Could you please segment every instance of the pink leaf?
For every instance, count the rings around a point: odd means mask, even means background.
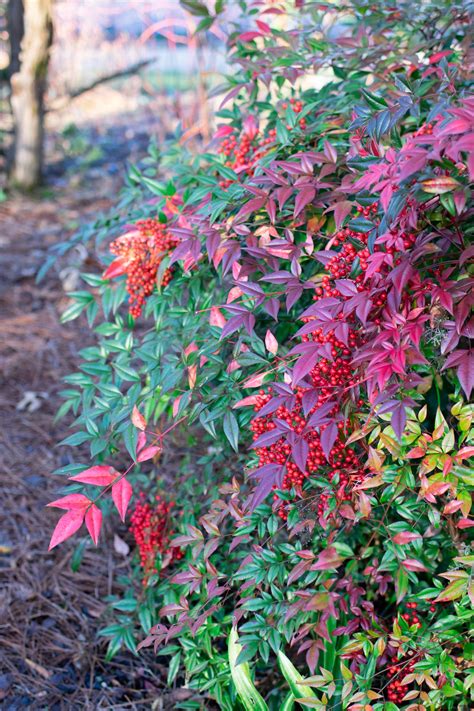
[[[91,502],[86,496],[82,494],[77,493],[75,494],[70,494],[66,496],[47,504],[48,507],[54,507],[66,510],[76,510],[85,509]]]
[[[275,337],[269,329],[268,329],[266,333],[265,340],[265,345],[267,349],[270,353],[274,355],[277,353],[278,349],[278,342]]]
[[[424,191],[431,194],[435,194],[439,195],[448,192],[450,192],[460,185],[457,180],[449,176],[441,176],[436,178],[426,180],[421,182],[421,185]]]
[[[344,220],[351,211],[352,209],[352,203],[349,201],[341,201],[335,204],[334,213],[336,225],[336,229],[340,228]]]
[[[425,566],[422,563],[415,559],[407,559],[402,561],[402,565],[408,570],[418,572],[423,572],[427,570]]]
[[[136,405],[133,407],[131,419],[133,425],[138,429],[142,431],[146,429],[147,423],[143,415],[139,411]]]
[[[252,376],[243,383],[243,387],[247,388],[260,387],[263,383],[265,376],[271,371],[266,371],[263,373]]]
[[[136,453],[140,452],[145,446],[147,439],[145,432],[141,431],[138,434],[136,449]]]
[[[253,115],[248,115],[245,119],[243,123],[243,131],[245,135],[247,135],[250,140],[254,140],[259,131],[257,118]]]
[[[251,406],[249,405],[254,405],[258,402],[259,396],[257,395],[252,395],[242,399],[235,403],[232,407],[232,409],[236,409],[242,407]]]
[[[209,324],[216,327],[221,328],[226,324],[226,319],[220,310],[220,309],[214,306],[215,307],[211,307],[209,320]]]
[[[128,505],[132,496],[133,491],[132,487],[125,477],[123,477],[112,486],[112,498],[122,520],[124,521]]]
[[[417,533],[408,531],[404,531],[399,533],[394,536],[393,540],[396,544],[401,545],[407,544],[414,540],[420,539],[421,535]]]
[[[214,135],[214,138],[220,138],[231,134],[234,133],[234,128],[231,126],[226,124],[223,124],[219,125]]]
[[[363,518],[369,518],[372,508],[369,498],[362,490],[359,495],[359,509],[361,514]]]
[[[56,546],[64,541],[78,531],[82,524],[84,517],[84,509],[79,510],[75,509],[69,511],[60,518],[56,526],[52,535],[48,550],[52,550]]]
[[[256,20],[256,23],[259,28],[263,33],[267,34],[271,33],[271,27],[266,23],[260,20]]]
[[[95,545],[97,545],[102,523],[102,513],[100,509],[94,504],[86,511],[85,520],[87,529]]]
[[[150,446],[143,449],[138,453],[137,460],[139,462],[143,462],[148,460],[152,458],[158,454],[162,452],[162,447],[158,446]]]
[[[443,510],[443,514],[447,514],[445,515],[451,514],[455,512],[461,508],[463,506],[463,502],[459,500],[455,499],[450,501],[450,502],[446,504]]]
[[[323,147],[324,154],[332,163],[336,163],[337,161],[337,152],[335,148],[328,142],[330,141],[325,140],[324,143],[324,149]]]
[[[467,446],[462,448],[458,451],[454,457],[455,461],[462,461],[467,458],[474,457],[474,446]]]
[[[86,484],[90,484],[100,486],[107,486],[111,484],[118,475],[118,473],[113,467],[104,465],[98,465],[85,470],[79,474],[68,478],[72,481],[75,481]]]
[[[178,413],[179,409],[180,402],[183,396],[184,395],[180,395],[174,400],[172,410],[173,417],[176,417]]]
[[[474,386],[474,351],[466,351],[464,356],[459,364],[457,368],[457,376],[464,391],[468,399],[470,398],[471,392]]]

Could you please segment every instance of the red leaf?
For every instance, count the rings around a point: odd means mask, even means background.
[[[84,517],[84,509],[79,510],[75,509],[69,511],[60,518],[56,526],[52,535],[48,550],[52,550],[56,546],[64,541],[78,531],[82,524]]]
[[[142,431],[146,429],[147,422],[142,414],[138,410],[137,406],[134,406],[132,411],[131,420],[133,425],[138,429]]]
[[[103,273],[103,279],[111,279],[121,275],[125,273],[125,270],[123,262],[121,258],[118,258],[113,261]]]
[[[112,498],[122,520],[124,521],[128,505],[132,496],[133,491],[132,487],[125,477],[123,477],[112,486]]]
[[[76,481],[81,483],[102,486],[109,486],[119,474],[113,467],[104,465],[98,465],[85,470],[79,474],[68,478],[72,481]]]
[[[86,513],[85,517],[85,521],[87,529],[95,545],[97,545],[102,523],[102,513],[100,509],[94,504],[93,504]]]
[[[429,57],[429,62],[430,64],[434,64],[438,62],[444,57],[448,56],[453,53],[453,50],[443,50],[445,51],[441,51],[434,54]]]
[[[343,563],[343,558],[338,554],[337,550],[333,547],[328,547],[320,553],[318,557],[316,562],[311,566],[311,570],[328,570],[335,569]]]
[[[54,507],[66,510],[77,510],[84,509],[91,503],[89,499],[83,494],[76,493],[74,494],[70,494],[66,496],[47,504],[48,507]]]
[[[424,573],[427,569],[422,563],[415,559],[407,559],[402,561],[402,565],[408,570],[417,572],[419,571]]]
[[[263,35],[259,32],[255,31],[248,31],[241,34],[237,36],[239,37],[237,39],[243,42],[251,41],[252,40],[262,36]]]
[[[474,519],[464,518],[460,518],[457,524],[457,528],[464,529],[469,528],[474,526]]]
[[[162,447],[158,446],[150,446],[145,448],[140,451],[137,457],[137,462],[143,462],[149,460],[162,451]]]
[[[418,533],[408,531],[404,531],[399,533],[394,536],[393,540],[396,544],[401,545],[407,544],[414,540],[421,538],[421,535]]]

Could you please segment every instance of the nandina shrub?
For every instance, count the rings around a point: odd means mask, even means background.
[[[110,246],[103,273],[83,275],[91,289],[73,294],[66,321],[85,309],[92,324],[101,307],[106,321],[95,327],[99,345],[83,350],[81,372],[69,376],[63,411],[74,410],[76,430],[63,444],[89,444],[93,461],[63,467],[71,482],[54,506],[64,509],[51,541],[52,548],[85,526],[97,544],[103,512],[113,504],[124,521],[133,494],[129,536],[137,544],[136,575],[124,600],[112,600],[119,619],[102,632],[110,638],[109,657],[123,644],[132,649],[149,645],[170,658],[168,680],[183,679],[198,695],[182,708],[195,708],[212,698],[222,708],[290,708],[293,704],[320,709],[468,709],[472,704],[472,492],[473,420],[472,281],[474,98],[469,95],[468,7],[424,3],[413,18],[412,6],[352,2],[346,5],[241,3],[244,13],[229,36],[229,64],[233,67],[210,146],[194,155],[179,143],[132,170],[118,211],[92,228]],[[164,462],[180,440],[182,456],[171,487]],[[201,2],[185,3],[207,29],[217,19]],[[131,460],[128,469],[113,465],[126,451]]]

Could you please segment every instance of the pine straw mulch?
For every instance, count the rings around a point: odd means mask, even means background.
[[[119,180],[110,176],[104,182],[86,181],[86,188],[53,189],[50,197],[40,200],[14,196],[0,206],[0,269],[3,275],[0,287],[0,479],[2,510],[0,525],[0,708],[10,711],[21,709],[172,709],[191,694],[184,689],[166,690],[163,681],[167,671],[152,654],[121,654],[110,663],[104,664],[105,641],[97,637],[97,631],[107,623],[105,595],[121,592],[115,577],[129,569],[129,561],[114,550],[111,531],[106,529],[99,549],[87,549],[78,573],[71,570],[72,545],[65,544],[48,553],[48,543],[58,512],[45,508],[45,504],[57,497],[58,479],[49,473],[70,461],[71,453],[55,444],[68,434],[65,421],[53,422],[60,403],[61,377],[77,368],[77,351],[91,339],[85,324],[60,325],[58,317],[68,303],[58,273],[53,270],[42,284],[35,284],[34,274],[44,260],[48,245],[63,239],[67,221],[86,220],[110,206]]]

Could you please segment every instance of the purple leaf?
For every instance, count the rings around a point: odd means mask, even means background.
[[[283,435],[280,429],[275,428],[275,429],[265,432],[256,439],[253,443],[251,447],[252,449],[266,447],[270,446],[279,440]]]
[[[352,202],[344,200],[337,203],[334,207],[334,214],[336,226],[336,229],[339,230],[344,220],[351,211],[352,209]]]
[[[319,355],[319,350],[317,345],[315,345],[313,350],[300,357],[293,370],[293,385],[297,385],[314,367],[318,359]]]
[[[320,440],[322,449],[328,461],[330,454],[338,435],[338,430],[337,426],[334,422],[330,422],[321,433]]]
[[[295,202],[294,213],[294,217],[297,217],[308,204],[313,200],[316,194],[315,187],[308,186],[301,189],[296,198]]]
[[[273,464],[268,464],[255,471],[250,475],[260,479],[259,483],[253,493],[250,499],[247,500],[245,508],[252,511],[261,503],[266,499],[274,486],[280,487],[283,479],[283,468],[281,465]]]
[[[308,425],[312,427],[315,427],[325,423],[327,417],[335,405],[334,401],[329,401],[320,406],[313,414],[309,420]]]
[[[292,456],[295,463],[297,465],[301,472],[305,473],[307,459],[309,452],[309,446],[306,440],[302,436],[294,442],[292,449]]]
[[[464,351],[465,354],[457,368],[457,376],[464,391],[468,399],[470,398],[471,392],[474,386],[474,351]]]
[[[398,440],[401,440],[402,435],[405,427],[406,421],[406,410],[404,404],[399,401],[392,411],[391,421],[391,425],[396,435]]]
[[[270,298],[263,306],[264,310],[276,321],[278,321],[278,314],[280,306],[280,301],[276,298]]]

